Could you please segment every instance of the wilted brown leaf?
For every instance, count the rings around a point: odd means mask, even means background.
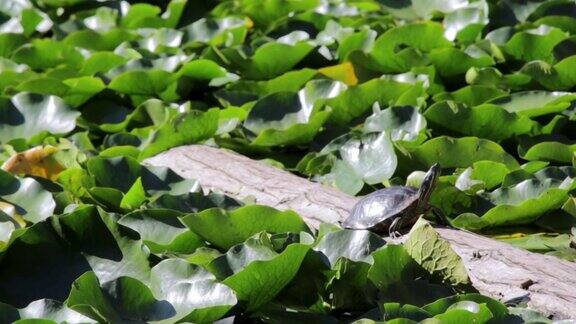
[[[54,181],[58,176],[60,172],[64,170],[64,167],[55,159],[54,154],[59,150],[56,148],[48,145],[46,146],[38,146],[16,154],[12,156],[2,165],[2,169],[13,174],[20,175],[30,175],[45,178]]]

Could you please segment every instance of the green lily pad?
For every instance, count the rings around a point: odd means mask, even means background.
[[[567,250],[571,249],[569,235],[565,234],[559,235],[555,235],[543,233],[538,233],[534,234],[529,234],[518,237],[510,237],[500,236],[496,238],[499,240],[518,247],[534,252],[543,253],[557,251]]]
[[[4,322],[23,322],[27,320],[32,321],[47,320],[56,323],[64,322],[76,324],[85,323],[97,323],[97,322],[69,308],[61,302],[48,299],[41,299],[32,302],[25,307],[20,309],[15,308],[6,304],[0,304],[0,319]]]
[[[169,302],[173,307],[177,314],[169,320],[172,321],[188,321],[204,323],[215,321],[220,318],[238,302],[233,290],[223,284],[217,282],[215,277],[206,270],[198,266],[192,265],[181,259],[166,259],[155,266],[151,271],[151,288],[155,296],[159,299]]]
[[[400,319],[416,321],[422,321],[430,317],[429,313],[421,308],[411,305],[402,305],[399,303],[384,303],[381,307],[384,317],[388,322],[394,319]]]
[[[459,0],[439,1],[435,0],[431,1],[414,0],[410,1],[401,1],[382,0],[378,1],[384,6],[384,8],[398,18],[407,19],[430,18],[434,12],[439,12],[448,13],[467,5],[469,1]]]
[[[504,164],[496,162],[490,161],[480,161],[474,163],[473,167],[465,169],[465,171],[461,173],[456,182],[456,186],[461,190],[465,189],[460,188],[458,182],[461,179],[467,182],[470,181],[482,181],[482,187],[489,190],[501,184],[505,181],[505,177],[509,174],[510,171]]]
[[[403,106],[399,107],[392,107],[381,111],[377,111],[365,120],[363,131],[366,132],[384,132],[388,133],[393,141],[412,141],[416,139],[421,131],[425,130],[427,123],[425,118],[421,115],[416,107],[408,106]]]
[[[504,46],[504,50],[516,58],[526,61],[542,60],[548,62],[553,62],[554,58],[552,49],[560,42],[568,37],[566,33],[558,29],[543,25],[542,24],[539,28],[516,33]]]
[[[373,184],[380,183],[391,178],[396,168],[397,160],[393,145],[386,132],[374,133],[364,135],[358,139],[352,139],[346,142],[340,149],[340,153],[344,162],[348,164],[352,170],[368,184]]]
[[[492,104],[484,104],[470,108],[464,105],[453,102],[441,102],[433,105],[426,111],[424,115],[430,123],[459,133],[465,135],[474,136],[499,141],[516,136],[525,134],[532,135],[538,132],[540,125],[526,117],[511,113],[500,107]]]
[[[320,241],[312,248],[323,255],[323,260],[328,266],[333,267],[341,257],[353,261],[358,262],[362,262],[370,264],[374,263],[374,259],[371,254],[376,250],[385,244],[385,241],[377,235],[367,230],[341,230],[329,233],[321,237]]]
[[[390,29],[377,38],[374,44],[373,48],[368,57],[370,67],[385,72],[405,72],[415,65],[424,65],[425,59],[419,52],[428,52],[435,48],[448,47],[452,44],[444,37],[442,25],[432,22],[426,22],[424,23],[415,23],[397,27]]]
[[[134,236],[133,232],[127,232],[117,225],[109,214],[89,205],[53,219],[37,223],[12,240],[2,253],[1,274],[4,279],[0,285],[7,288],[0,289],[0,300],[20,308],[35,300],[46,298],[63,301],[67,298],[74,281],[85,272],[93,270],[103,283],[126,275],[140,279],[147,279],[149,272],[148,256],[142,249],[142,244]],[[30,265],[23,270],[20,264]]]
[[[529,76],[547,89],[556,91],[569,89],[576,84],[576,75],[574,74],[572,69],[576,63],[576,56],[570,56],[553,65],[550,64],[543,61],[532,61],[527,63],[520,71],[521,73]]]
[[[464,322],[485,322],[493,318],[493,315],[488,308],[484,305],[466,301],[455,304],[447,311],[445,313],[434,316],[434,318],[438,319],[443,323],[459,323]]]
[[[304,258],[310,249],[309,245],[298,243],[291,244],[280,254],[272,250],[270,243],[266,243],[267,238],[250,238],[246,243],[232,247],[225,255],[217,258],[208,266],[212,272],[217,272],[217,277],[225,275],[225,279],[222,282],[233,289],[236,293],[239,300],[246,302],[248,311],[254,311],[271,300],[294,278]]]
[[[416,262],[401,245],[392,245],[388,244],[374,252],[372,255],[374,262],[368,273],[368,277],[379,289],[384,291],[394,284],[411,281],[420,276],[423,271]]]
[[[52,194],[48,191],[37,181],[30,177],[22,178],[16,177],[0,169],[0,196],[1,200],[10,204],[13,206],[15,215],[9,215],[13,217],[20,217],[24,220],[31,223],[37,223],[42,221],[51,216],[54,212],[56,207],[56,203]]]
[[[300,123],[294,124],[283,130],[269,129],[265,129],[250,143],[256,146],[269,146],[292,145],[304,144],[309,142],[317,135],[321,128],[328,119],[331,113],[331,110],[325,110],[317,113],[311,116],[308,123]]]
[[[446,48],[433,49],[429,55],[430,62],[431,61],[437,69],[440,75],[447,77],[463,74],[471,68],[479,68],[491,66],[495,63],[494,59],[488,54],[478,50],[469,50],[468,52],[459,50],[455,48],[448,47]]]
[[[139,37],[135,34],[123,29],[118,29],[114,28],[103,32],[99,32],[92,30],[82,30],[71,33],[63,40],[64,44],[97,51],[112,51],[122,43],[126,41],[136,40]]]
[[[527,180],[514,187],[508,188],[503,188],[492,195],[498,205],[486,212],[481,218],[493,226],[499,226],[517,224],[529,224],[548,211],[560,208],[568,198],[566,189],[555,188],[538,181],[532,180]]]
[[[483,2],[474,2],[465,4],[468,4],[464,7],[460,7],[453,11],[447,13],[444,18],[443,23],[445,27],[445,35],[447,39],[452,40],[457,39],[462,42],[473,42],[478,36],[489,22],[488,16],[489,14],[488,6]]]
[[[479,304],[483,304],[487,306],[490,311],[495,318],[502,318],[508,314],[508,310],[506,306],[499,302],[491,298],[478,294],[464,294],[445,298],[438,300],[423,307],[422,308],[431,314],[434,315],[442,314],[450,309],[454,309],[454,305],[459,302],[467,301],[471,301]]]
[[[204,246],[204,242],[199,236],[187,229],[180,219],[183,214],[171,210],[153,209],[135,211],[124,216],[117,223],[130,228],[139,233],[143,241],[150,249],[151,253],[163,253],[167,252],[184,253],[192,253],[199,247]]]
[[[264,45],[255,50],[253,55],[248,58],[236,51],[226,51],[227,57],[246,79],[259,80],[273,78],[287,72],[308,55],[313,50],[314,46],[306,42],[300,42],[293,45],[285,44],[277,42],[272,42]]]
[[[24,45],[12,53],[11,59],[18,63],[25,64],[35,69],[45,69],[55,67],[61,64],[66,64],[72,67],[76,67],[80,65],[83,59],[81,54],[73,47],[57,41],[49,39],[35,39],[29,44]]]
[[[134,321],[160,321],[170,319],[176,315],[176,310],[168,301],[156,299],[151,291],[145,284],[138,280],[130,277],[121,277],[113,281],[105,283],[101,283],[93,272],[87,272],[81,276],[75,281],[67,301],[68,307],[100,322],[124,322],[129,320]]]
[[[24,35],[15,33],[4,33],[0,35],[0,57],[8,58],[15,49],[26,43],[26,38]]]
[[[374,79],[355,86],[351,86],[336,97],[326,100],[325,105],[332,108],[332,114],[329,122],[339,126],[346,126],[356,118],[366,115],[370,112],[373,105],[376,102],[382,106],[396,105],[396,102],[400,100],[404,94],[409,93],[415,88],[421,88],[420,84],[415,85],[408,83],[393,80],[379,79]],[[401,102],[397,105],[403,105]]]
[[[240,80],[234,83],[229,85],[227,89],[231,91],[244,92],[251,93],[260,96],[264,96],[279,92],[298,92],[304,87],[307,82],[311,80],[318,74],[318,70],[306,68],[300,70],[290,71],[269,80],[261,81]]]
[[[76,125],[76,118],[81,114],[73,110],[68,106],[59,98],[55,96],[47,96],[29,93],[20,93],[13,96],[11,100],[0,98],[0,142],[5,143],[13,139],[21,138],[28,139],[42,132],[49,132],[55,134],[64,134],[73,130]]]
[[[409,255],[429,273],[432,277],[441,282],[450,284],[457,287],[465,287],[470,285],[470,281],[467,274],[466,268],[461,259],[451,248],[449,243],[441,238],[439,234],[433,229],[431,225],[424,220],[420,219],[414,226],[410,232],[408,239],[404,244],[404,246]]]
[[[184,43],[207,43],[212,45],[229,44],[241,44],[243,41],[247,30],[248,22],[246,20],[239,17],[226,17],[222,18],[201,18],[189,25],[183,27],[185,33],[184,38]]]
[[[499,105],[509,112],[514,112],[528,117],[532,117],[560,112],[570,107],[572,101],[576,99],[575,95],[565,92],[528,91],[517,92],[509,96],[497,98],[491,101],[493,103]]]
[[[558,162],[569,163],[573,161],[576,150],[576,144],[566,144],[561,142],[551,141],[543,141],[535,144],[526,149],[520,147],[519,152],[522,158],[531,161],[554,161]]]
[[[215,134],[218,128],[218,121],[219,111],[216,109],[212,109],[204,112],[193,111],[173,118],[161,126],[146,139],[142,146],[142,152],[138,159],[143,159],[154,155],[168,149],[176,146],[195,143],[209,138]]]
[[[255,234],[264,231],[269,233],[302,232],[300,231],[310,232],[307,226],[299,216],[294,211],[280,211],[270,207],[255,205],[248,205],[228,212],[222,209],[216,208],[208,209],[197,214],[191,214],[186,216],[182,220],[191,230],[219,248],[228,249],[235,245],[243,242]]]
[[[267,129],[286,130],[291,126],[298,123],[307,123],[311,114],[311,110],[307,110],[301,105],[299,97],[296,93],[284,92],[278,92],[265,97],[257,102],[250,111],[243,126],[257,135]]]
[[[98,186],[114,188],[123,192],[127,192],[142,172],[142,166],[134,159],[125,157],[103,158],[95,157],[97,158],[90,159],[87,164],[87,170],[95,179]]]
[[[159,70],[149,70],[145,71],[139,70],[134,71],[128,71],[115,77],[107,87],[122,94],[152,96],[159,96],[168,86],[171,79],[171,74],[165,71]]]
[[[453,138],[445,136],[441,136],[430,140],[419,146],[410,150],[412,157],[428,167],[437,162],[443,167],[449,168],[452,167],[467,167],[478,161],[487,160],[501,163],[505,165],[510,169],[515,169],[519,167],[518,162],[499,145],[491,141],[474,137]]]

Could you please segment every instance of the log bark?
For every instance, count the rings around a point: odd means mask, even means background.
[[[345,219],[358,198],[343,193],[335,189],[305,179],[288,172],[248,158],[233,152],[201,145],[191,145],[172,149],[149,159],[144,162],[152,165],[169,167],[185,178],[198,180],[202,187],[208,190],[219,192],[241,199],[252,197],[257,203],[274,207],[282,210],[291,209],[299,213],[311,227],[317,228],[321,222],[337,224]],[[474,287],[481,293],[500,300],[506,300],[528,294],[530,299],[528,306],[556,319],[576,318],[576,264],[554,257],[529,252],[467,231],[445,228],[436,228],[441,236],[450,242],[453,249],[463,259]]]

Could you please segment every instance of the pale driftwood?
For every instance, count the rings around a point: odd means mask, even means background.
[[[251,196],[258,203],[281,209],[292,209],[299,213],[311,227],[316,228],[321,222],[338,223],[347,217],[349,211],[358,198],[343,193],[335,189],[318,184],[290,173],[226,150],[199,145],[192,145],[172,149],[145,161],[152,165],[169,167],[185,178],[197,179],[205,189],[225,193],[231,196],[242,199]],[[438,228],[440,235],[450,242],[453,248],[462,258],[467,268],[474,287],[484,294],[502,300],[506,300],[529,293],[530,301],[528,306],[548,315],[553,315],[555,319],[576,318],[576,264],[553,257],[529,252],[512,246],[471,233],[454,229]]]

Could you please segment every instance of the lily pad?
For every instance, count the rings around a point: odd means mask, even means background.
[[[59,98],[55,96],[47,96],[29,93],[21,93],[12,97],[11,101],[0,97],[0,142],[5,143],[13,139],[23,138],[28,139],[42,132],[49,132],[55,134],[64,134],[73,130],[76,125],[76,118],[81,114],[73,110],[68,106]]]
[[[467,287],[470,283],[466,269],[461,259],[451,248],[449,243],[441,238],[439,234],[425,221],[420,219],[414,226],[410,232],[408,239],[405,243],[405,248],[409,255],[428,272],[432,277],[441,282],[448,283],[457,287]]]
[[[344,162],[348,164],[354,172],[368,184],[374,184],[382,182],[391,178],[396,168],[397,163],[397,159],[395,154],[393,145],[386,132],[367,134],[358,139],[353,139],[345,143],[340,149],[340,153]]]
[[[179,218],[183,214],[170,210],[149,209],[137,211],[127,214],[117,222],[122,225],[137,231],[144,242],[150,249],[154,253],[163,253],[167,252],[184,253],[192,253],[198,248],[205,245],[203,240],[194,233],[188,230]]]
[[[364,124],[364,132],[384,132],[388,133],[393,141],[412,141],[416,139],[421,131],[425,129],[427,124],[426,119],[421,115],[416,107],[408,106],[403,106],[399,107],[393,107],[380,111],[376,111],[374,114],[367,118]]]
[[[442,167],[467,167],[478,161],[487,160],[502,163],[511,169],[515,169],[519,167],[518,162],[499,145],[491,141],[474,137],[453,138],[445,136],[441,136],[430,140],[419,146],[409,151],[416,159],[422,162],[427,168],[438,161]]]
[[[218,128],[218,110],[213,109],[206,112],[193,111],[173,118],[153,132],[149,136],[142,145],[142,152],[138,159],[143,159],[154,155],[160,152],[179,145],[190,144],[198,142],[207,139],[215,134]]]
[[[12,205],[13,213],[12,218],[21,219],[27,222],[34,223],[40,222],[53,214],[57,205],[52,194],[48,191],[37,181],[32,178],[21,178],[15,177],[0,169],[0,183],[2,188],[0,191],[0,197],[3,201]]]
[[[249,311],[257,309],[274,298],[295,276],[304,258],[310,249],[309,245],[298,243],[291,244],[282,253],[276,253],[266,241],[266,238],[250,238],[246,243],[232,247],[226,254],[215,259],[208,267],[213,271],[217,271],[220,275],[228,274],[222,282],[233,289],[237,295],[238,299],[246,302]],[[258,254],[251,252],[252,248],[258,250]]]
[[[5,322],[22,322],[27,320],[32,321],[44,320],[58,322],[63,322],[75,324],[86,323],[97,323],[97,322],[69,308],[61,302],[48,299],[41,299],[32,302],[25,307],[20,309],[14,308],[6,304],[0,304],[0,319]]]
[[[434,104],[426,111],[424,115],[431,123],[464,135],[474,136],[499,141],[516,136],[525,134],[529,135],[536,134],[541,128],[537,122],[533,121],[526,117],[509,112],[498,106],[491,104],[484,104],[470,108],[462,104],[448,101]]]
[[[191,321],[204,323],[214,321],[220,318],[231,308],[238,302],[233,290],[223,284],[217,282],[215,277],[206,270],[198,266],[192,265],[181,259],[167,259],[156,265],[151,271],[151,288],[155,296],[160,299],[169,302],[174,308],[177,314],[169,320],[174,321]]]
[[[559,112],[567,109],[576,98],[574,95],[566,92],[524,91],[526,92],[517,92],[509,96],[493,99],[492,103],[500,105],[509,112],[514,112],[528,117],[532,117]]]
[[[371,232],[366,230],[341,230],[329,233],[323,236],[313,249],[323,255],[323,260],[332,268],[340,258],[345,258],[352,261],[363,262],[370,264],[374,263],[374,258],[370,254],[385,244],[385,241],[378,236]]]
[[[295,212],[291,211],[280,211],[270,207],[255,205],[248,205],[228,212],[222,209],[216,208],[208,209],[197,214],[191,214],[181,220],[194,232],[216,246],[221,248],[228,249],[235,245],[243,242],[253,235],[263,231],[274,234],[275,233],[310,231],[307,226]]]

